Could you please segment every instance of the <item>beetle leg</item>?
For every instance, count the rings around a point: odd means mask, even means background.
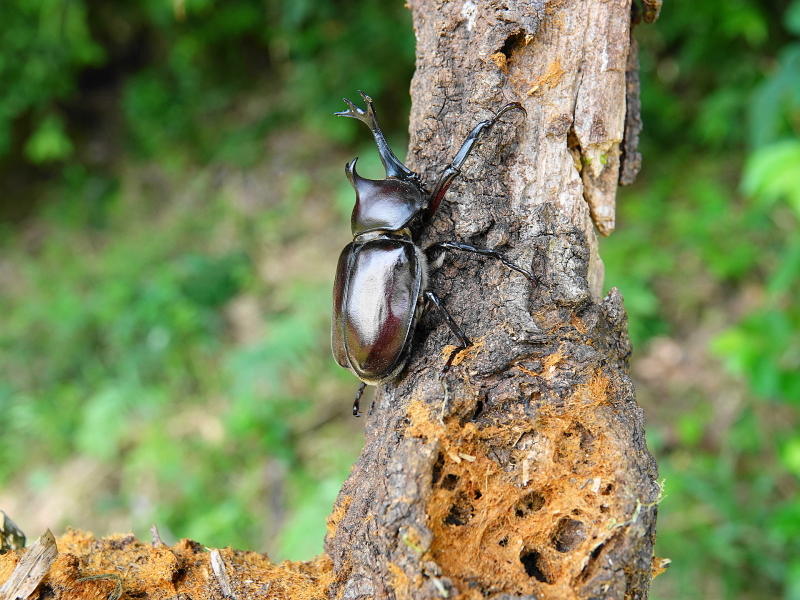
[[[527,114],[521,103],[513,102],[504,106],[490,119],[480,122],[469,134],[454,158],[451,164],[446,167],[439,177],[430,196],[427,218],[432,218],[454,178],[461,172],[460,168],[465,162],[482,133],[492,127],[503,114],[513,109],[518,109]]]
[[[440,250],[455,250],[473,253],[497,259],[509,268],[522,274],[530,281],[535,283],[536,279],[534,275],[527,270],[509,261],[500,253],[494,250],[477,248],[466,244],[451,242],[440,242],[433,244],[425,250],[426,255],[430,256],[428,253],[434,254]]]
[[[364,390],[367,384],[364,382],[362,382],[357,392],[353,406],[353,416],[358,417],[362,416],[360,409],[360,400],[362,396]]]
[[[348,99],[343,99],[348,106],[348,110],[334,113],[337,116],[343,116],[357,119],[369,126],[374,138],[382,161],[385,168],[387,177],[396,177],[401,179],[418,181],[419,176],[407,168],[394,154],[386,141],[378,122],[372,99],[363,92],[358,91],[368,106],[366,110],[361,109]]]
[[[428,290],[424,292],[424,297],[435,306],[442,316],[451,332],[457,337],[460,344],[450,354],[440,375],[440,379],[443,379],[445,375],[449,370],[455,357],[458,353],[472,345],[471,341],[466,336],[441,303],[441,302],[434,292]]]

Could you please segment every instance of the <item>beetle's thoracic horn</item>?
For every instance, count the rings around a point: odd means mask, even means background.
[[[356,170],[356,165],[358,158],[358,156],[350,162],[346,164],[345,169],[346,175],[352,186],[353,186],[357,193],[366,186],[380,184],[388,180],[380,180],[378,181],[362,177]]]
[[[348,179],[352,185],[357,191],[358,188],[357,181],[364,178],[357,174],[356,169],[356,163],[359,157],[355,157],[351,162],[346,164],[345,169],[346,175]]]

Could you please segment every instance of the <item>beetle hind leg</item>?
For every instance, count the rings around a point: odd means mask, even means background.
[[[353,406],[353,417],[361,417],[362,413],[360,411],[360,401],[364,390],[367,384],[364,382],[362,382],[359,387],[358,391],[357,391]]]
[[[440,374],[442,380],[451,367],[456,355],[473,344],[453,319],[434,292],[429,290],[424,292],[425,298],[434,305],[442,316],[448,327],[458,340],[459,344],[450,354]]]

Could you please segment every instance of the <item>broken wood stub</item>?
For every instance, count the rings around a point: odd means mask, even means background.
[[[412,83],[409,165],[433,182],[471,128],[509,101],[523,102],[528,117],[510,111],[477,146],[432,223],[427,241],[455,240],[498,249],[536,274],[536,284],[492,261],[454,255],[432,277],[432,286],[475,345],[458,355],[444,385],[437,379],[453,339],[436,315],[430,314],[418,331],[411,363],[398,381],[381,389],[366,418],[366,446],[341,492],[329,521],[326,551],[333,561],[332,598],[474,598],[603,599],[645,598],[649,587],[658,498],[657,467],[645,444],[643,418],[626,370],[630,349],[623,301],[617,289],[604,294],[595,227],[610,233],[625,123],[630,0],[537,2],[430,2],[410,1],[417,38],[417,70]]]

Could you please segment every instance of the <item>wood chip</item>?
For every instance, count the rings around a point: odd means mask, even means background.
[[[232,600],[236,600],[236,596],[232,589],[231,584],[224,561],[218,549],[212,549],[210,555],[210,560],[212,569],[222,590],[224,596]]]
[[[669,567],[672,561],[668,558],[653,557],[651,570],[652,578],[654,578],[664,573]]]
[[[27,549],[9,578],[0,588],[0,600],[24,600],[32,594],[50,569],[58,554],[55,538],[49,529]]]
[[[153,538],[152,545],[154,548],[159,547],[167,547],[160,537],[160,534],[156,525],[154,523],[150,529]]]

